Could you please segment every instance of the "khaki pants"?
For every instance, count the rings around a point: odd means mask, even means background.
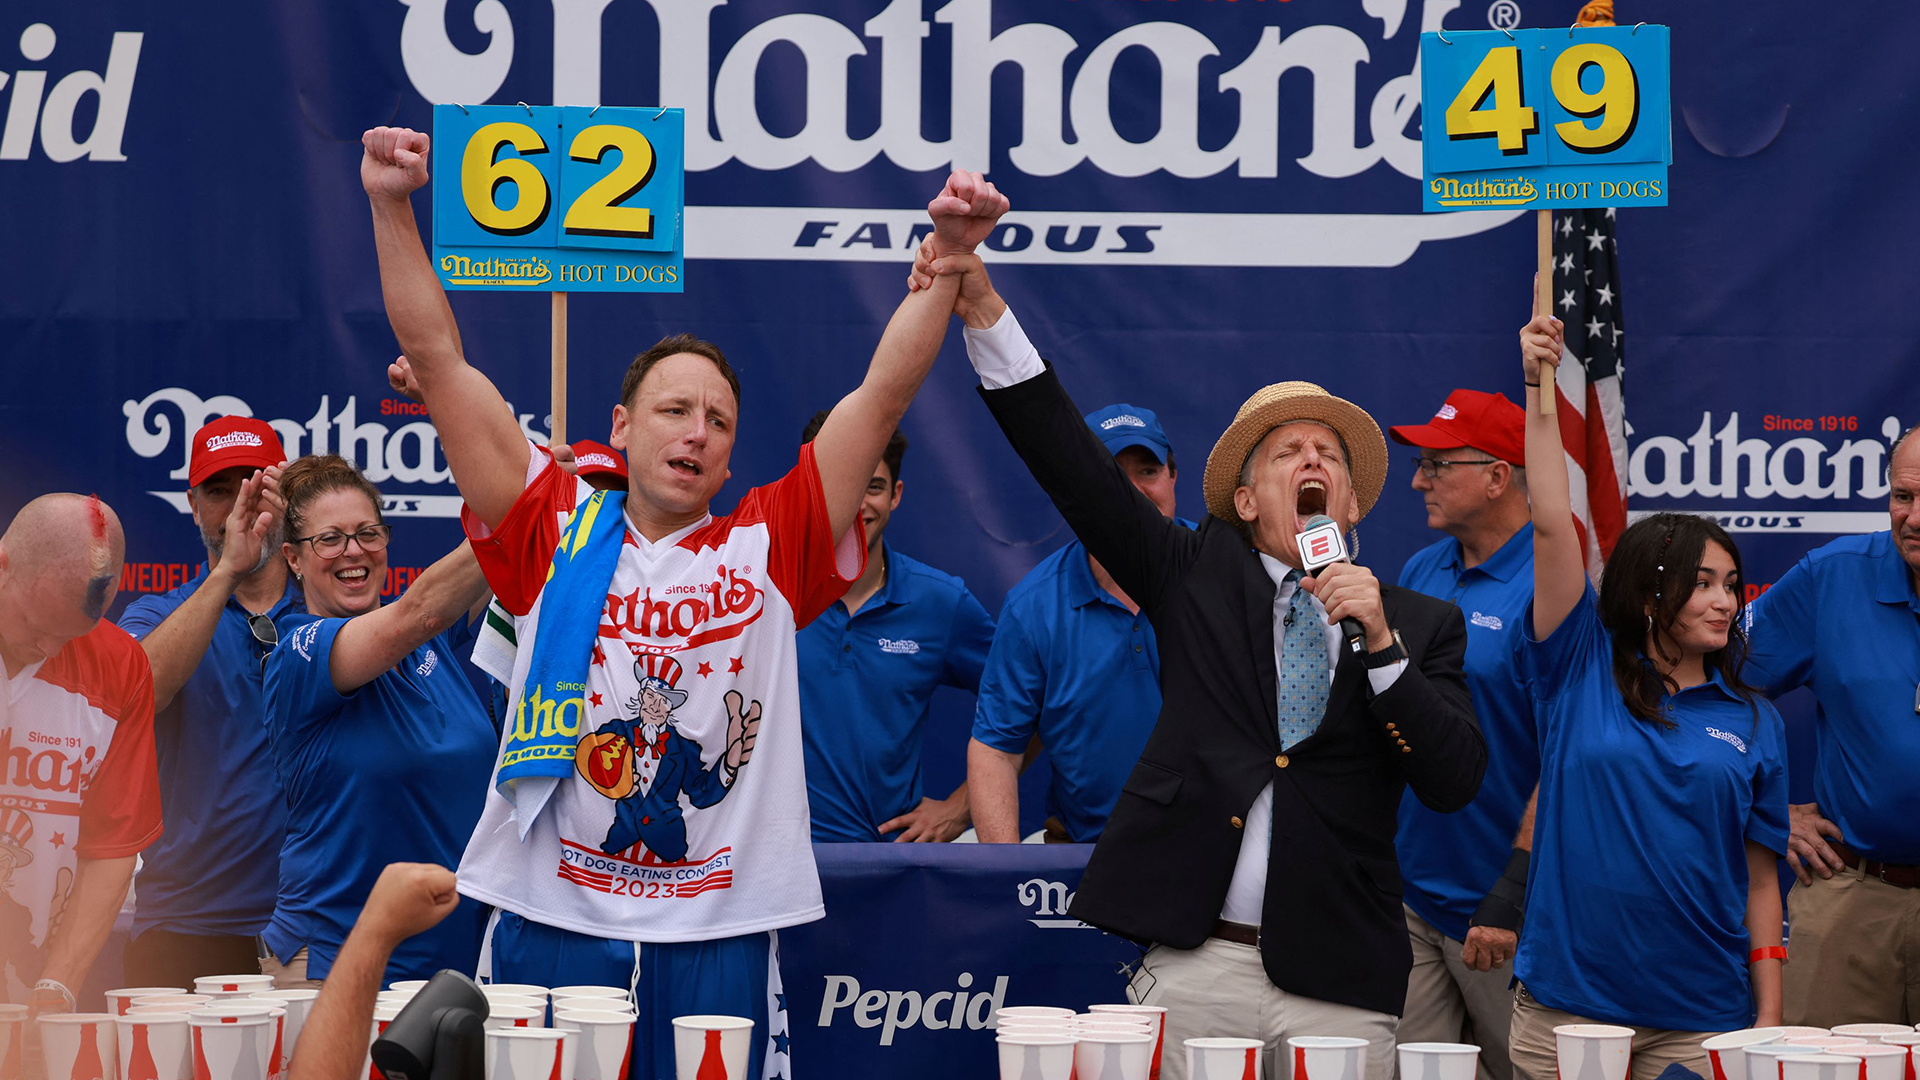
[[[273,977],[275,989],[320,988],[323,984],[321,980],[308,979],[306,975],[308,955],[308,948],[302,947],[289,962],[283,965],[270,953],[260,958],[260,966],[262,973]]]
[[[1795,884],[1788,897],[1791,936],[1790,959],[1783,969],[1783,1021],[1788,1024],[1822,1026],[1855,1022],[1920,1023],[1920,889],[1904,889],[1866,876],[1859,868],[1837,871],[1831,879],[1815,878],[1810,886]]]
[[[1404,909],[1413,956],[1406,1001],[1398,1029],[1397,1042],[1467,1042],[1481,1046],[1479,1080],[1510,1080],[1512,1073],[1508,1047],[1508,1031],[1513,1012],[1512,971],[1510,963],[1486,972],[1474,971],[1462,962],[1462,941],[1451,939],[1408,907]]]
[[[1555,1080],[1559,1075],[1554,1027],[1565,1024],[1588,1023],[1611,1023],[1552,1009],[1535,1002],[1522,985],[1516,989],[1509,1037],[1513,1071],[1518,1080]],[[1625,1025],[1633,1029],[1629,1080],[1655,1080],[1669,1066],[1677,1062],[1702,1077],[1712,1076],[1711,1062],[1699,1044],[1717,1032],[1680,1031]]]
[[[1270,1080],[1292,1080],[1292,1055],[1287,1052],[1286,1039],[1293,1036],[1337,1036],[1369,1039],[1367,1072],[1374,1077],[1390,1077],[1397,1019],[1390,1015],[1290,994],[1274,986],[1266,974],[1258,948],[1213,938],[1192,951],[1156,946],[1145,955],[1129,986],[1129,996],[1135,1003],[1166,1006],[1162,1080],[1187,1080],[1186,1039],[1202,1037],[1244,1037],[1264,1040],[1264,1075]]]

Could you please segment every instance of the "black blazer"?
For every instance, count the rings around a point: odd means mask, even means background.
[[[1196,532],[1169,521],[1139,492],[1096,438],[1050,368],[1038,378],[982,394],[1015,449],[1090,553],[1150,618],[1158,640],[1164,703],[1154,730],[1093,853],[1069,914],[1131,939],[1191,950],[1206,941],[1219,918],[1242,841],[1267,842],[1244,834],[1243,819],[1266,784],[1273,783],[1273,829],[1260,944],[1265,971],[1276,986],[1288,992],[1397,1016],[1403,1009],[1411,960],[1394,842],[1400,798],[1407,787],[1437,812],[1458,810],[1474,798],[1487,757],[1464,679],[1465,627],[1458,607],[1440,600],[1382,583],[1383,608],[1412,660],[1388,691],[1375,697],[1359,656],[1342,655],[1322,726],[1283,755],[1279,744],[1273,606],[1277,588],[1235,524],[1208,515]]]

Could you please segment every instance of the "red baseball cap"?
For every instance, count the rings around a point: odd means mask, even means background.
[[[570,445],[576,460],[576,475],[583,478],[598,475],[617,476],[624,484],[628,479],[628,471],[624,457],[619,452],[604,444],[590,440],[581,440]]]
[[[1387,431],[1396,442],[1426,449],[1446,449],[1465,446],[1478,450],[1517,466],[1525,465],[1525,413],[1522,407],[1501,395],[1466,389],[1455,389],[1428,424],[1392,426]]]
[[[286,455],[277,433],[265,421],[245,416],[228,416],[209,422],[193,435],[188,479],[190,486],[197,487],[219,471],[234,467],[264,468],[285,463]]]

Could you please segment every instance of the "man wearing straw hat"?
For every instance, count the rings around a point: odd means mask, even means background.
[[[1381,583],[1364,567],[1342,562],[1303,578],[1298,538],[1310,519],[1324,513],[1345,533],[1370,509],[1385,480],[1386,446],[1378,426],[1362,409],[1307,382],[1265,386],[1244,403],[1207,460],[1203,484],[1209,515],[1194,532],[1167,520],[1132,484],[1085,425],[1054,371],[1042,361],[973,255],[945,253],[930,243],[922,247],[910,284],[926,288],[940,275],[963,274],[955,306],[988,405],[1012,444],[1082,542],[1150,618],[1159,638],[1164,705],[1093,855],[1069,913],[1093,925],[1150,945],[1130,984],[1137,1001],[1167,1007],[1167,1037],[1249,1036],[1265,1041],[1269,1076],[1291,1076],[1290,1036],[1364,1037],[1373,1075],[1387,1077],[1411,962],[1394,847],[1398,803],[1406,787],[1436,811],[1459,810],[1475,795],[1487,760],[1462,672],[1466,639],[1462,616],[1451,604]],[[1165,1060],[1167,1080],[1186,1080],[1183,1054]],[[1338,625],[1343,618],[1358,622],[1357,640]]]

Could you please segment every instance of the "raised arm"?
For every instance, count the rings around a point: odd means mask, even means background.
[[[340,630],[331,651],[329,672],[336,690],[347,694],[378,677],[422,644],[454,625],[482,604],[488,588],[469,544],[465,542],[424,571],[397,601],[349,620]]]
[[[466,363],[457,324],[423,246],[410,201],[411,194],[427,182],[428,136],[410,129],[378,127],[364,133],[361,179],[370,201],[384,300],[391,325],[412,369],[459,490],[469,507],[490,528],[498,526],[524,488],[530,450],[501,394],[487,377]]]
[[[1525,451],[1534,536],[1534,573],[1533,628],[1536,640],[1544,640],[1561,624],[1586,589],[1585,561],[1572,514],[1568,472],[1557,417],[1540,412],[1540,394],[1554,392],[1553,375],[1562,354],[1564,328],[1559,320],[1538,310],[1536,298],[1533,318],[1519,333],[1526,384],[1526,416]]]
[[[222,554],[218,564],[209,568],[200,588],[163,621],[138,637],[153,670],[155,712],[165,708],[189,679],[206,654],[226,604],[242,580],[260,566],[266,536],[285,509],[277,491],[280,467],[273,466],[245,480],[225,523]]]
[[[917,392],[938,353],[959,286],[958,279],[911,291],[890,319],[861,385],[835,405],[814,441],[814,453],[836,542],[857,519],[861,500],[887,442]],[[978,174],[956,170],[928,207],[938,235],[955,250],[969,252],[986,237],[1008,207],[1008,200]]]

